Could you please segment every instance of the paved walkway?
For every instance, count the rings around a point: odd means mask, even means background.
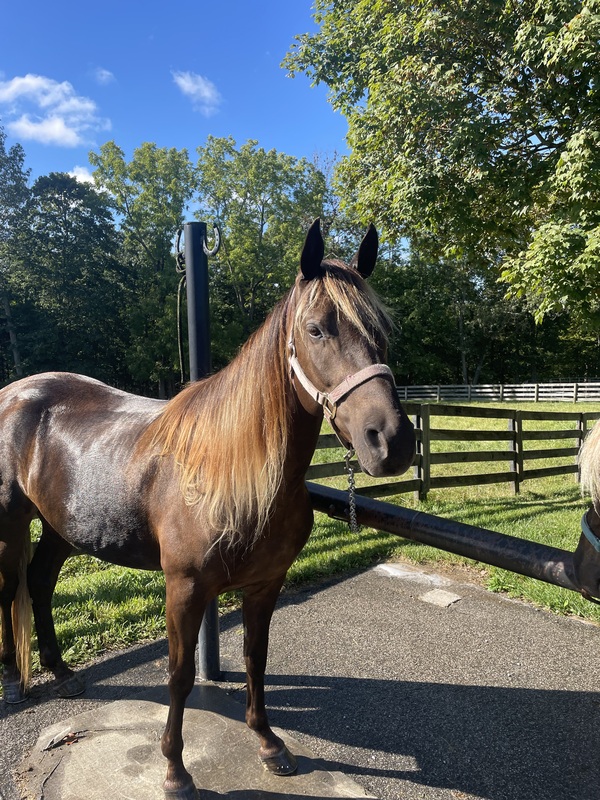
[[[257,762],[255,738],[243,727],[242,633],[239,613],[227,614],[222,620],[221,648],[227,683],[194,691],[185,731],[187,763],[203,791],[202,800],[290,800],[372,796],[385,800],[600,800],[600,628],[579,621],[561,618],[487,592],[479,587],[397,565],[368,571],[346,579],[283,596],[272,625],[267,699],[273,724],[288,732],[291,749],[301,755],[299,775],[281,780],[265,774]],[[0,794],[4,800],[43,796],[47,800],[158,799],[164,764],[157,742],[165,716],[163,687],[166,675],[166,646],[160,642],[108,656],[89,667],[86,698],[68,701],[53,698],[46,684],[36,685],[33,698],[22,706],[0,710]],[[17,767],[19,786],[12,778]]]

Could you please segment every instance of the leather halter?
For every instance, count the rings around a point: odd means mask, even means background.
[[[333,421],[336,416],[338,403],[357,387],[376,377],[386,377],[395,385],[393,374],[391,370],[387,365],[379,363],[368,366],[345,378],[330,392],[323,392],[317,389],[305,373],[297,358],[294,343],[291,339],[288,344],[289,354],[288,359],[291,370],[291,374],[296,376],[303,388],[314,401],[323,408],[324,415],[331,424],[341,443],[352,450],[351,444],[343,439]]]

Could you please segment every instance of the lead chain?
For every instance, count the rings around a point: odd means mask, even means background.
[[[357,520],[356,507],[356,492],[354,476],[354,471],[350,461],[354,453],[354,451],[350,449],[345,453],[345,467],[348,477],[349,514],[349,528],[352,533],[358,533],[360,530]]]

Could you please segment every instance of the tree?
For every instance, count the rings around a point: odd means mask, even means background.
[[[95,168],[93,175],[96,186],[108,193],[112,207],[116,211],[124,241],[124,255],[134,274],[132,303],[129,318],[131,340],[128,352],[129,369],[136,380],[145,383],[158,383],[161,396],[171,391],[177,369],[176,289],[177,281],[172,254],[172,246],[176,232],[183,224],[186,205],[193,193],[193,169],[186,150],[159,148],[154,144],[146,142],[134,151],[132,160],[127,163],[123,150],[111,141],[101,146],[99,153],[89,153],[90,162]]]
[[[4,129],[0,126],[0,301],[5,317],[6,330],[14,367],[14,373],[18,378],[23,375],[20,349],[13,320],[8,289],[8,276],[11,266],[11,244],[22,221],[23,213],[29,194],[28,180],[30,172],[24,168],[25,153],[19,143],[6,150],[6,137]],[[6,365],[3,375],[8,378],[12,373],[10,367]]]
[[[301,70],[330,87],[332,104],[348,117],[350,153],[339,170],[346,200],[364,217],[375,214],[391,237],[408,237],[422,253],[502,270],[515,296],[527,295],[534,301],[538,319],[549,311],[573,307],[599,323],[600,224],[600,94],[597,89],[600,72],[600,8],[598,0],[447,0],[379,0],[368,2],[317,0],[315,17],[321,28],[316,34],[300,36],[285,62],[293,74]]]
[[[52,173],[36,179],[24,211],[24,224],[12,244],[13,259],[8,279],[18,307],[15,322],[23,348],[24,364],[28,372],[58,369],[85,373],[114,383],[123,383],[126,379],[123,368],[123,327],[120,319],[122,292],[125,278],[117,257],[120,242],[106,198],[89,185],[81,183],[65,173]]]
[[[309,223],[321,213],[325,183],[322,173],[305,159],[297,159],[274,150],[266,151],[251,139],[238,148],[234,139],[209,137],[205,145],[198,148],[197,179],[200,208],[197,217],[216,220],[221,225],[222,245],[218,261],[211,264],[211,286],[213,337],[213,358],[216,365],[222,365],[234,355],[238,347],[257,326],[291,283],[297,273],[302,243]]]

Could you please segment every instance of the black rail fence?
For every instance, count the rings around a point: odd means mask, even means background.
[[[581,412],[531,411],[497,408],[404,402],[404,407],[415,423],[417,449],[411,478],[374,483],[357,488],[357,494],[377,498],[412,492],[419,501],[425,499],[430,490],[498,483],[509,483],[513,492],[517,494],[523,482],[555,475],[573,475],[579,481],[578,453],[588,430],[600,416],[600,411]],[[315,456],[306,480],[320,481],[345,475],[345,465],[337,438],[332,434],[323,434],[319,439]],[[484,420],[493,426],[488,429],[482,425],[477,429],[460,426],[460,421],[467,418]],[[359,463],[353,462],[354,471],[360,472]],[[476,470],[464,466],[479,464]]]

